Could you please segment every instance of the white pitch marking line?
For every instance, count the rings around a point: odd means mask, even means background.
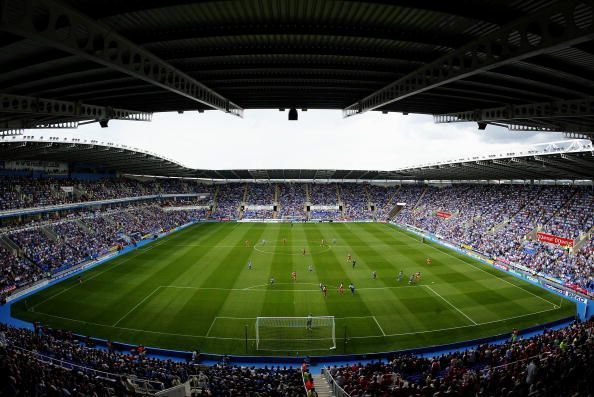
[[[210,327],[209,327],[205,336],[205,337],[209,337],[210,332],[216,321],[218,317],[215,317],[211,323]]]
[[[143,253],[141,250],[137,250],[137,254],[130,257],[118,263],[117,263],[110,267],[109,266],[102,271],[88,278],[84,279],[83,283],[77,283],[61,291],[34,305],[32,308],[33,309],[45,303],[59,295],[70,290],[75,287],[82,285],[87,282],[101,275],[117,266],[118,266],[138,256]],[[108,265],[107,261],[104,265]]]
[[[159,286],[156,288],[148,295],[138,303],[130,310],[125,314],[117,321],[113,324],[113,327],[115,327],[125,318],[143,303],[158,291],[161,287],[162,286]]]
[[[426,285],[424,286],[427,288],[444,301],[456,310],[466,318],[471,321],[474,325],[478,325],[478,323],[476,322],[471,318],[454,305],[433,289],[430,286]]]
[[[383,336],[386,336],[386,334],[375,316],[372,316],[373,319],[377,325],[380,331],[382,332]]]
[[[41,312],[36,312],[36,314],[40,314],[46,316],[84,324],[99,326],[100,327],[115,328],[127,331],[148,333],[153,334],[184,337],[197,338],[217,339],[220,340],[245,340],[245,338],[229,337],[221,337],[211,336],[182,334],[176,333],[164,332],[115,326],[64,317]],[[558,310],[558,309],[553,308],[525,314],[486,322],[475,325],[468,324],[460,326],[436,329],[416,331],[402,333],[386,334],[385,336],[388,337],[412,335],[437,332],[474,327],[507,321],[513,319],[525,317],[551,311]],[[351,339],[365,339],[384,337],[380,335],[369,335],[367,336],[352,336]],[[338,319],[357,318],[355,317],[343,317]],[[251,341],[255,340],[255,338],[247,338]],[[364,316],[364,318],[368,318],[372,316]],[[252,318],[243,318],[247,320]]]
[[[455,256],[448,252],[449,248],[445,247],[445,252],[430,245],[428,246],[435,250],[445,254],[461,262],[472,266],[478,270],[482,271],[512,286],[521,290],[542,300],[550,304],[554,307],[559,307],[556,304],[548,300],[525,289],[520,286],[510,282],[494,273],[489,272],[474,264],[475,263],[468,262]],[[403,232],[402,232],[405,236],[409,238],[414,240],[414,238]],[[496,269],[495,272],[499,272]]]

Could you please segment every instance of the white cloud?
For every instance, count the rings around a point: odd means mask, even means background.
[[[475,123],[453,124],[434,124],[431,116],[370,113],[344,119],[339,111],[312,110],[299,113],[299,121],[288,121],[286,112],[275,110],[247,110],[243,120],[214,110],[200,114],[196,112],[155,114],[151,123],[119,121],[110,121],[109,129],[101,129],[96,123],[82,127],[72,134],[64,134],[63,130],[52,131],[52,135],[66,135],[122,144],[149,150],[197,168],[215,169],[306,168],[351,169],[374,169],[385,170],[432,161],[452,160],[477,154],[500,153],[518,149],[526,145],[563,139],[561,134],[545,133],[510,132],[502,128],[489,126],[486,131],[478,131]]]

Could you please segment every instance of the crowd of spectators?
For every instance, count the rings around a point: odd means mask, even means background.
[[[337,185],[333,183],[325,184],[313,183],[309,185],[309,192],[310,200],[311,204],[316,205],[321,205],[325,206],[334,205],[338,205],[338,194]],[[358,185],[361,187],[364,185]]]
[[[577,239],[584,235],[592,228],[594,221],[594,203],[591,187],[538,186],[462,185],[439,188],[429,187],[416,207],[403,210],[397,217],[397,222],[409,224],[456,243],[470,246],[490,258],[521,265],[539,273],[558,279],[564,283],[594,291],[594,263],[592,259],[591,242],[573,252],[565,247],[538,241],[535,233],[542,231],[570,239]],[[439,212],[446,213],[449,217],[438,217]]]
[[[280,218],[285,219],[289,219],[302,220],[306,218],[305,206],[306,198],[305,185],[300,183],[287,183],[278,185],[280,193],[279,196]]]
[[[423,357],[410,354],[397,355],[387,362],[377,362],[328,368],[333,380],[352,397],[382,396],[505,396],[509,397],[532,396],[589,396],[594,392],[594,322],[575,323],[567,328],[555,331],[549,330],[540,335],[524,339],[514,334],[505,344],[481,345],[475,349],[454,352],[435,357]]]
[[[5,248],[0,247],[0,295],[7,293],[15,289],[37,281],[43,277],[43,273],[40,268],[33,264],[23,257],[19,256]]]
[[[253,183],[248,185],[248,193],[246,203],[248,205],[272,205],[274,201],[274,195],[275,185],[267,183]]]
[[[253,183],[247,185],[248,192],[245,204],[247,207],[243,212],[242,217],[245,219],[273,219],[276,213],[272,210],[275,198],[275,185],[267,183]],[[270,209],[264,208],[254,208],[254,206],[265,206],[270,207]]]
[[[128,352],[98,348],[88,340],[66,331],[54,330],[37,325],[34,331],[0,324],[0,356],[1,364],[0,395],[15,396],[23,395],[108,396],[134,395],[134,383],[144,380],[156,390],[168,388],[190,380],[192,389],[202,396],[303,396],[308,384],[313,388],[312,378],[308,368],[267,367],[261,368],[234,366],[224,362],[211,366],[204,366],[195,361],[182,362],[150,357],[142,347]],[[496,344],[485,344],[469,349],[450,352],[434,356],[420,356],[408,353],[396,354],[389,360],[329,367],[333,381],[353,397],[393,396],[397,397],[420,396],[587,396],[594,393],[594,321],[581,323],[577,322],[558,330],[547,330],[541,334],[525,338],[514,331],[507,342]]]
[[[38,226],[34,223],[30,226],[12,231],[7,236],[21,252],[20,256],[0,246],[1,273],[0,292],[8,292],[36,281],[49,274],[56,273],[86,261],[105,255],[110,251],[117,250],[129,244],[134,244],[145,237],[167,231],[198,219],[204,219],[205,213],[201,210],[187,210],[167,211],[156,205],[122,207],[115,210],[91,212],[82,217],[68,218]]]
[[[90,342],[67,331],[54,330],[37,325],[33,331],[0,324],[0,353],[3,371],[0,395],[21,396],[31,395],[90,396],[112,396],[135,395],[133,383],[144,380],[155,390],[160,390],[180,384],[192,379],[192,388],[198,391],[198,395],[211,396],[304,396],[301,374],[299,369],[283,367],[270,367],[262,368],[233,366],[223,363],[212,366],[204,366],[194,361],[184,362],[153,358],[146,354],[146,349],[140,348],[127,352],[119,352],[114,349],[99,349]]]
[[[346,183],[339,185],[340,191],[340,198],[343,205],[343,218],[346,220],[352,220],[352,221],[373,219],[373,214],[369,209],[370,199],[369,201],[367,185],[351,184]]]
[[[259,219],[263,220],[272,219],[275,217],[275,213],[273,210],[265,209],[245,209],[243,213],[243,219]]]
[[[391,199],[398,189],[398,187],[377,185],[369,185],[367,188],[369,200],[370,205],[373,205],[375,209],[374,218],[380,220],[385,220],[387,217],[390,210],[389,205]]]
[[[228,184],[224,184],[218,185],[218,192],[216,196],[216,207],[212,216],[215,219],[237,219],[239,215],[239,207],[241,202],[243,202],[246,187],[245,184],[235,183]]]
[[[84,181],[73,179],[43,179],[12,177],[1,177],[0,182],[0,211],[24,208],[39,207],[80,202],[168,194],[212,193],[212,185],[194,183],[173,179],[164,179],[144,181],[120,178],[107,178],[96,181]]]
[[[17,207],[38,203],[56,203],[71,200],[129,197],[148,194],[180,194],[200,192],[208,194],[206,198],[186,197],[167,197],[158,201],[162,207],[189,206],[207,206],[207,208],[182,211],[161,211],[155,201],[145,202],[143,207],[114,213],[104,220],[101,214],[95,219],[89,219],[77,213],[69,214],[83,219],[78,222],[69,222],[61,226],[47,226],[53,219],[44,219],[39,228],[11,231],[10,238],[23,249],[26,257],[43,271],[54,271],[88,259],[116,245],[134,242],[147,235],[170,229],[189,219],[270,219],[274,218],[300,220],[360,220],[373,219],[384,221],[396,203],[405,203],[395,221],[415,226],[458,244],[467,245],[491,258],[518,264],[577,287],[594,290],[594,275],[591,244],[587,242],[580,249],[572,250],[536,241],[536,232],[540,231],[575,240],[583,238],[594,226],[594,195],[590,187],[464,184],[441,187],[419,185],[385,186],[347,183],[339,184],[305,183],[237,183],[206,185],[171,179],[143,181],[126,179],[85,182],[66,180],[40,180],[4,177],[0,184],[2,208],[14,199]],[[278,190],[278,212],[253,206],[273,205]],[[74,184],[74,192],[66,194],[61,188]],[[213,214],[208,208],[216,196],[216,205]],[[17,263],[16,268],[26,268],[26,261]],[[313,206],[306,212],[307,201]],[[249,207],[240,212],[242,203]],[[145,209],[150,202],[153,207]]]

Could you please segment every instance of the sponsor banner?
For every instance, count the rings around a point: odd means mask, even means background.
[[[443,211],[437,211],[436,214],[438,217],[446,219],[450,218],[452,215],[451,213]]]
[[[587,290],[579,286],[572,283],[564,283],[564,285],[578,292],[585,294],[589,293],[588,292]]]
[[[466,249],[469,250],[473,250],[473,247],[469,245],[465,244],[461,244],[461,247]]]
[[[68,193],[73,193],[74,191],[74,187],[72,186],[62,186],[60,187],[63,192]]]
[[[310,210],[339,210],[339,206],[337,205],[310,205]]]
[[[206,209],[206,210],[210,209],[210,205],[195,205],[191,206],[180,206],[166,207],[162,207],[162,210],[166,212],[170,211],[174,211],[195,210],[199,210]]]
[[[10,302],[15,300],[22,296],[27,294],[33,291],[35,291],[47,285],[48,285],[49,281],[46,279],[42,281],[29,287],[19,291],[7,297],[7,302]]]
[[[509,269],[509,267],[505,265],[501,264],[497,262],[495,262],[494,261],[493,266],[501,270],[508,271]]]
[[[553,284],[545,283],[541,283],[544,287],[548,289],[556,292],[560,294],[565,295],[565,291],[562,289],[552,285]]]
[[[553,235],[548,233],[538,232],[537,235],[537,240],[539,241],[557,245],[563,247],[573,247],[574,245],[574,240],[558,236]]]
[[[261,210],[273,210],[275,206],[271,205],[248,205],[250,204],[244,206],[245,211],[246,210],[252,210],[256,211]]]
[[[588,303],[588,299],[585,298],[569,291],[566,290],[562,293],[564,293],[564,295],[570,298],[578,301],[582,303]]]
[[[16,285],[13,284],[13,285],[7,287],[1,290],[0,292],[4,293],[13,291],[14,290],[17,288]]]
[[[540,282],[537,278],[527,275],[525,275],[525,278],[534,283],[540,284]]]
[[[236,221],[239,223],[279,223],[284,221],[277,219],[267,219],[261,218],[263,219],[257,218],[251,219],[247,218],[249,219],[243,219]]]
[[[500,262],[508,265],[511,263],[508,260],[502,257],[497,257],[494,259],[498,262]]]

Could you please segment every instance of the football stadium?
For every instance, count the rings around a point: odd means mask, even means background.
[[[0,396],[333,396],[337,397],[438,396],[594,396],[594,3],[590,0],[392,1],[332,0],[166,1],[0,0]]]

